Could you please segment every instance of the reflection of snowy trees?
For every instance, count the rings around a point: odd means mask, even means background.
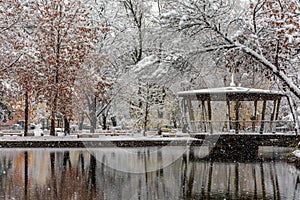
[[[273,159],[272,155],[268,155],[266,149],[265,162],[246,162],[220,161],[206,160],[198,157],[201,153],[199,148],[195,147],[180,150],[181,147],[170,147],[165,149],[160,147],[153,147],[149,148],[111,148],[95,149],[91,152],[73,150],[69,151],[49,151],[31,150],[26,152],[6,150],[0,157],[1,182],[0,187],[2,197],[13,197],[24,200],[25,189],[30,198],[37,199],[43,196],[53,199],[57,198],[68,199],[76,198],[81,199],[100,199],[104,198],[113,199],[135,199],[139,197],[146,199],[177,199],[200,198],[236,199],[243,198],[254,199],[273,198],[282,199],[280,198],[295,199],[299,194],[299,170],[293,165]],[[27,158],[27,177],[24,170]]]

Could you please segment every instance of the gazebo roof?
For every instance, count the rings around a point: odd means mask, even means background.
[[[250,88],[238,87],[222,87],[220,88],[210,88],[206,89],[194,90],[178,92],[178,96],[180,97],[187,98],[193,100],[202,100],[223,101],[245,101],[266,100],[275,100],[287,95],[284,93],[279,91],[275,91],[259,89]]]

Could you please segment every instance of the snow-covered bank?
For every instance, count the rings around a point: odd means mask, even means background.
[[[183,137],[172,137],[152,136],[108,136],[88,137],[82,137],[78,138],[77,135],[72,135],[68,136],[29,136],[25,137],[19,136],[4,136],[0,137],[0,141],[52,141],[148,141],[159,140],[163,141],[182,140],[197,140],[197,139],[190,137],[187,136]]]
[[[158,146],[162,146],[171,145],[176,146],[187,145],[193,143],[201,144],[202,140],[197,139],[189,137],[172,137],[150,136],[103,136],[96,138],[79,138],[76,136],[62,136],[58,137],[50,136],[31,136],[27,137],[13,136],[4,136],[0,138],[0,148],[87,148],[110,147],[135,147]]]

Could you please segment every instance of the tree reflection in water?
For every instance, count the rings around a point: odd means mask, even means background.
[[[28,153],[26,150],[24,153],[24,192],[25,200],[29,199],[28,196]]]
[[[92,152],[83,149],[61,150],[46,149],[26,150],[17,150],[3,149],[0,158],[0,199],[7,199],[221,199],[237,199],[241,198],[254,199],[294,199],[300,196],[300,170],[294,165],[288,164],[283,160],[271,160],[262,162],[256,161],[243,161],[237,162],[220,160],[216,161],[197,158],[197,147],[186,152],[174,162],[167,166],[161,164],[168,156],[172,156],[173,151],[163,152],[157,147],[149,148],[135,148],[135,154],[126,155],[129,151],[125,148],[109,148],[102,151],[98,149]],[[136,173],[117,170],[109,166],[107,162],[113,162],[125,165],[127,170],[129,165],[134,169],[138,163],[143,163],[143,170]],[[157,170],[152,170],[153,162],[157,166]],[[151,171],[146,171],[151,168]]]

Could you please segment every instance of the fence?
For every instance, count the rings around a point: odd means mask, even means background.
[[[261,121],[253,120],[249,121],[245,120],[234,121],[236,120],[228,121],[207,121],[200,120],[196,121],[191,121],[189,125],[189,131],[192,133],[295,133],[295,126],[293,121],[271,121],[267,120]]]

